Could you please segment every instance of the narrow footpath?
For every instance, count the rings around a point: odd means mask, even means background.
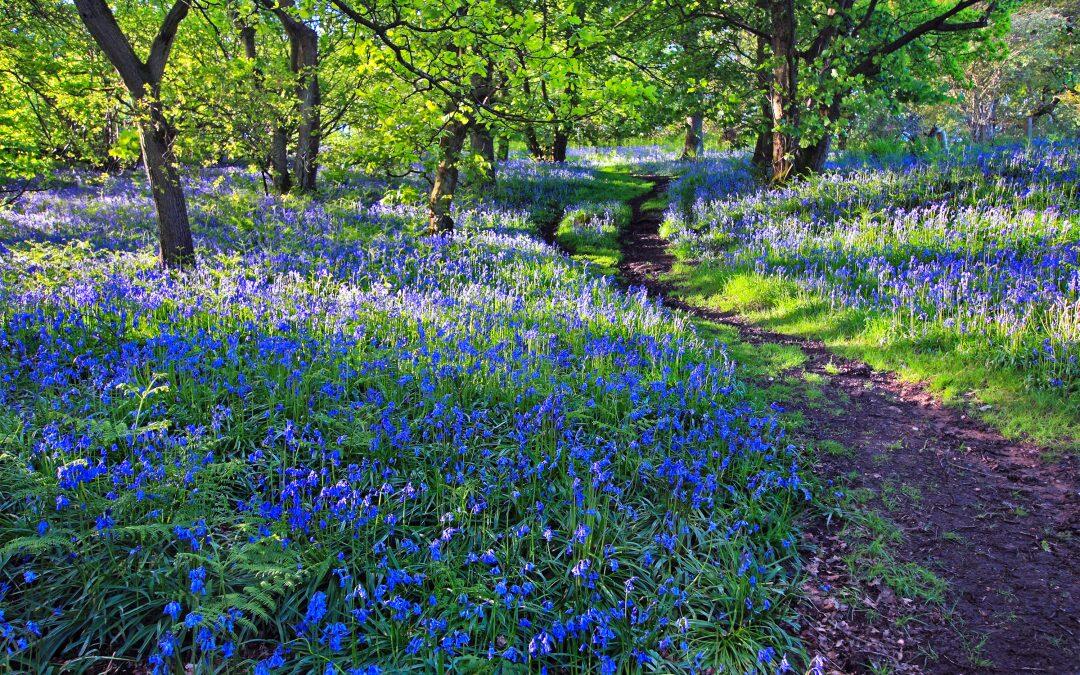
[[[1010,440],[958,410],[944,406],[923,388],[833,354],[821,342],[769,332],[732,314],[687,305],[675,297],[663,278],[675,261],[658,232],[663,212],[641,207],[664,192],[668,178],[650,175],[656,187],[650,193],[634,200],[632,223],[621,239],[623,260],[619,268],[627,284],[643,286],[666,303],[707,321],[732,326],[748,345],[786,345],[802,349],[806,362],[783,375],[818,382],[826,402],[785,402],[805,417],[798,439],[809,448],[843,448],[833,452],[811,451],[807,460],[821,479],[863,496],[862,506],[895,525],[895,536],[883,535],[887,551],[881,574],[923,583],[919,570],[929,570],[946,582],[943,602],[923,602],[904,597],[878,578],[852,578],[847,559],[854,555],[851,537],[841,535],[842,523],[808,523],[804,541],[807,601],[802,608],[802,635],[809,652],[827,658],[827,672],[894,672],[959,673],[1080,673],[1080,493],[1074,456],[1052,466],[1043,462],[1039,448]]]

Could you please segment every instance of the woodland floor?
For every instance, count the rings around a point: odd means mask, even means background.
[[[802,364],[782,371],[783,379],[813,383],[813,396],[794,395],[782,405],[801,419],[794,432],[819,480],[844,494],[842,509],[817,511],[804,530],[805,597],[801,613],[802,636],[809,653],[826,657],[828,672],[1021,673],[1080,673],[1080,487],[1075,454],[1048,464],[1040,448],[1008,439],[956,408],[946,406],[920,386],[835,355],[817,341],[768,332],[737,315],[689,305],[679,300],[676,287],[666,278],[675,260],[658,232],[662,211],[646,207],[663,192],[668,179],[652,175],[653,191],[634,200],[632,224],[622,237],[621,275],[628,284],[644,286],[670,306],[692,313],[703,322],[734,330],[747,349],[797,349]]]

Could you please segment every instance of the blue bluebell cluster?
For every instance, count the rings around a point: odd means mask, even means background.
[[[684,176],[672,191],[676,197],[667,215],[667,231],[694,256],[730,267],[787,279],[836,306],[866,309],[887,318],[890,332],[903,339],[921,340],[932,334],[974,339],[990,366],[1010,366],[1028,374],[1030,386],[1068,396],[1080,394],[1080,173],[1080,146],[1074,143],[1041,144],[970,150],[932,162],[908,157],[886,165],[840,160],[824,176],[768,191],[755,190],[744,160],[726,159],[723,168],[711,164]]]
[[[5,519],[0,527],[0,664],[31,671],[48,664],[126,663],[161,674],[180,670],[344,673],[493,669],[501,665],[610,673],[631,670],[777,672],[795,652],[790,626],[794,576],[793,519],[810,494],[778,420],[744,402],[727,352],[640,292],[625,292],[525,233],[534,225],[527,204],[557,202],[568,179],[589,180],[588,169],[509,165],[499,199],[459,208],[460,233],[452,237],[421,237],[422,209],[381,202],[362,187],[342,188],[324,200],[286,202],[259,195],[250,178],[235,171],[204,175],[191,188],[201,267],[183,274],[156,267],[147,194],[137,179],[111,179],[34,195],[14,210],[0,213],[0,478]]]

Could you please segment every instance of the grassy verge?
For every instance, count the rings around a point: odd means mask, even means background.
[[[864,361],[875,368],[894,371],[907,380],[924,382],[948,404],[964,405],[1010,438],[1026,437],[1054,451],[1078,451],[1080,435],[1080,402],[1050,391],[1025,387],[1025,374],[1010,367],[988,368],[976,336],[965,338],[952,334],[930,333],[918,340],[894,336],[886,320],[871,311],[833,308],[826,300],[798,288],[794,283],[744,270],[727,268],[707,263],[696,265],[680,263],[671,274],[680,296],[689,302],[724,311],[737,311],[753,321],[775,331],[819,339],[840,355]]]
[[[573,192],[571,199],[555,231],[556,240],[576,258],[593,263],[602,274],[616,275],[622,258],[619,243],[619,235],[630,223],[632,213],[628,202],[651,190],[651,182],[631,175],[627,167],[616,167],[595,171],[595,181],[580,183]]]
[[[919,498],[905,486],[886,486],[880,491],[852,488],[844,476],[828,482],[813,476],[810,483],[815,505],[801,514],[799,529],[807,527],[814,521],[828,519],[830,526],[850,545],[842,560],[851,582],[831,591],[840,602],[858,609],[873,624],[888,619],[877,616],[873,607],[864,603],[865,589],[884,587],[914,603],[907,621],[919,621],[926,607],[943,605],[947,589],[946,582],[923,566],[899,559],[896,552],[904,534],[888,515],[902,500]],[[807,356],[798,346],[766,343],[754,344],[742,341],[735,326],[699,319],[693,321],[697,334],[723,345],[735,368],[736,395],[757,411],[773,411],[785,436],[812,459],[820,453],[849,454],[851,450],[830,441],[816,443],[805,435],[805,416],[797,408],[825,407],[837,403],[823,392],[821,378],[801,370]],[[595,263],[603,273],[616,273],[620,257],[618,233],[629,221],[629,209],[623,211],[618,227],[606,227],[601,236],[589,236],[587,232],[604,219],[611,224],[612,203],[587,202],[567,211],[556,232],[557,239],[577,259]],[[643,209],[665,207],[663,197],[642,204]],[[801,561],[792,573],[804,579]],[[750,284],[743,295],[751,295],[757,288]],[[764,297],[770,297],[769,287],[762,286]],[[873,665],[887,673],[889,665]]]
[[[901,630],[909,623],[927,620],[927,613],[938,612],[946,605],[948,583],[926,566],[899,558],[898,551],[905,534],[892,518],[899,510],[917,505],[922,496],[915,487],[887,482],[878,489],[854,486],[857,476],[843,474],[829,481],[816,471],[810,476],[814,500],[798,525],[800,530],[825,528],[847,544],[840,558],[842,581],[817,590],[854,609],[867,623],[880,628],[895,620],[902,621],[894,627]],[[770,408],[778,413],[787,437],[802,449],[803,461],[811,465],[828,455],[849,457],[854,451],[835,441],[815,441],[806,434],[804,415],[794,407],[822,407],[837,404],[822,388],[821,378],[801,370],[807,356],[797,345],[753,344],[741,341],[735,327],[703,320],[695,321],[698,332],[723,342],[736,365],[736,380],[741,384],[739,395],[757,409]],[[905,601],[910,609],[899,617],[884,616],[869,598],[881,595],[884,589]],[[865,665],[874,672],[889,673],[895,664],[887,657],[873,656]],[[801,589],[818,581],[809,570],[800,570]],[[935,660],[935,654],[928,653],[926,659]]]

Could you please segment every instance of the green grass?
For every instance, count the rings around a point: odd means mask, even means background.
[[[817,449],[829,455],[843,457],[850,457],[854,456],[853,451],[849,448],[838,442],[830,440],[823,440],[816,443]]]
[[[616,275],[622,258],[619,242],[620,233],[630,224],[631,212],[628,204],[631,200],[649,192],[652,188],[652,182],[632,175],[628,166],[620,165],[597,170],[594,174],[594,180],[577,183],[573,189],[565,212],[559,222],[555,232],[556,240],[576,258],[593,264],[601,274]]]
[[[629,207],[618,201],[608,202],[586,202],[577,204],[566,212],[556,228],[555,238],[562,246],[573,254],[575,258],[587,261],[598,267],[603,274],[617,274],[621,256],[619,244],[619,235],[629,225],[631,214]]]
[[[1025,375],[1016,368],[988,368],[976,336],[962,338],[952,335],[934,335],[918,340],[894,336],[884,316],[868,311],[832,307],[826,300],[800,289],[792,282],[711,263],[694,265],[679,263],[670,275],[680,297],[689,302],[722,311],[737,311],[758,324],[781,333],[819,339],[840,356],[864,361],[876,369],[896,371],[903,379],[923,382],[947,404],[961,405],[1011,438],[1028,438],[1054,451],[1080,451],[1080,400],[1064,399],[1055,392],[1025,386]]]

